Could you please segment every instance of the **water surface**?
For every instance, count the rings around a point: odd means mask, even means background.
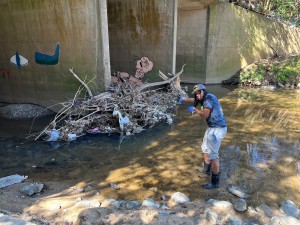
[[[189,196],[193,200],[201,200],[205,201],[211,198],[222,200],[232,200],[237,198],[227,192],[226,187],[230,184],[236,185],[244,189],[251,197],[247,200],[248,204],[255,207],[262,203],[277,206],[281,201],[289,199],[300,203],[300,174],[297,174],[297,164],[300,160],[300,102],[300,90],[283,90],[271,91],[251,88],[238,88],[211,86],[209,89],[218,96],[228,121],[228,133],[221,146],[221,188],[213,190],[203,190],[200,185],[210,180],[208,176],[199,174],[197,170],[202,162],[200,147],[206,124],[204,120],[196,116],[192,116],[186,109],[189,105],[185,103],[180,106],[172,125],[162,123],[155,127],[130,137],[121,137],[117,135],[87,135],[73,142],[49,143],[41,141],[29,142],[25,138],[28,133],[42,130],[51,118],[45,118],[38,120],[32,125],[32,121],[21,121],[1,120],[0,135],[0,177],[15,174],[27,175],[34,181],[44,182],[55,181],[59,182],[68,181],[79,187],[85,187],[89,186],[98,190],[100,194],[99,198],[112,198],[130,200],[144,200],[147,196],[159,201],[161,195],[170,195],[175,192],[179,191]],[[119,185],[120,190],[115,190],[110,187],[110,182]],[[158,191],[154,192],[155,187]]]

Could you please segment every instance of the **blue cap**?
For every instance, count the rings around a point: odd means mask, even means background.
[[[200,90],[204,90],[207,88],[202,84],[199,84],[195,85],[193,89],[193,93],[195,93],[195,92]]]

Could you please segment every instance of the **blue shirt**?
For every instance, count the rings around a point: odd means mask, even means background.
[[[211,127],[226,127],[227,125],[226,119],[223,113],[222,108],[216,96],[210,93],[207,93],[203,100],[203,107],[205,108],[209,108],[211,111],[209,116],[206,120],[208,126]]]

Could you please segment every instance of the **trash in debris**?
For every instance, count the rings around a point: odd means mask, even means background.
[[[150,128],[162,122],[172,123],[172,117],[175,116],[174,110],[178,104],[178,95],[188,96],[180,87],[180,76],[183,72],[185,64],[180,71],[168,79],[163,81],[144,84],[140,86],[133,87],[127,77],[119,77],[120,73],[114,75],[118,82],[111,87],[108,92],[104,92],[97,95],[93,96],[87,84],[81,81],[90,94],[89,98],[85,100],[77,99],[80,94],[81,89],[77,92],[72,100],[62,103],[63,109],[56,115],[54,120],[41,132],[37,136],[36,134],[30,135],[36,140],[40,139],[47,140],[56,140],[57,136],[57,132],[51,132],[54,126],[60,132],[59,140],[66,141],[71,141],[88,133],[100,133],[105,134],[109,133],[132,134],[138,133],[146,128]],[[146,65],[148,61],[145,58],[142,64]],[[71,70],[70,71],[78,80],[78,76]]]
[[[53,141],[57,141],[58,140],[60,135],[58,131],[54,129],[53,129],[50,134],[50,136],[48,140],[46,141],[52,142]]]
[[[68,141],[71,141],[76,140],[76,136],[77,138],[76,134],[68,134]]]

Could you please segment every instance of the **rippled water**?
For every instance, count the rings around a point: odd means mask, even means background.
[[[247,203],[257,206],[262,203],[271,204],[278,204],[283,200],[290,199],[296,202],[300,203],[300,176],[298,170],[300,158],[300,90],[289,90],[269,91],[260,89],[238,88],[212,86],[207,88],[219,97],[229,124],[228,133],[222,144],[221,151],[221,188],[209,191],[201,189],[201,184],[207,182],[209,178],[197,172],[197,168],[201,165],[202,159],[200,148],[202,137],[206,128],[205,121],[197,116],[193,116],[185,110],[189,104],[182,104],[179,109],[172,125],[162,124],[136,135],[128,137],[121,137],[117,135],[87,135],[73,142],[57,143],[52,144],[45,142],[27,142],[24,138],[29,131],[33,132],[40,131],[50,118],[45,118],[38,120],[32,125],[32,121],[17,121],[1,120],[0,135],[0,177],[15,174],[28,175],[32,180],[41,182],[54,181],[72,181],[75,185],[84,187],[93,186],[99,190],[102,197],[132,200],[144,200],[147,196],[158,200],[161,195],[170,195],[176,191],[183,192],[193,200],[207,200],[211,198],[228,200],[235,198],[226,191],[226,186],[230,184],[236,185],[242,188],[251,196]],[[117,191],[108,186],[111,182],[119,185],[121,189]],[[153,192],[153,188],[157,188],[158,192]]]

